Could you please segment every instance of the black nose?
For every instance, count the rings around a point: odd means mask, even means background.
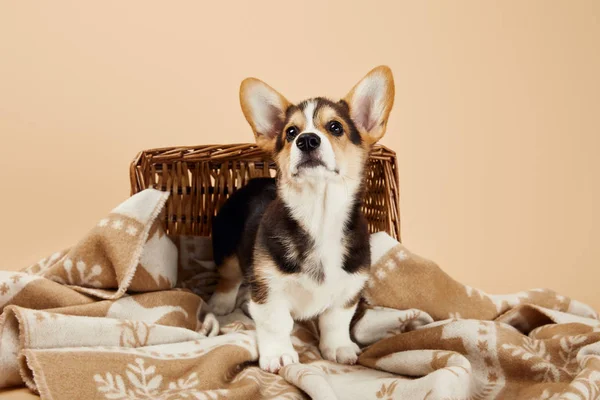
[[[317,134],[313,133],[304,133],[299,136],[296,141],[297,147],[303,152],[308,152],[312,151],[316,149],[320,146],[321,140]]]

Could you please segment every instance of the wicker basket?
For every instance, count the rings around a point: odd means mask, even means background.
[[[152,188],[172,192],[166,207],[166,224],[167,232],[172,235],[192,235],[209,236],[211,231],[212,218],[231,193],[246,184],[250,178],[276,175],[276,167],[267,155],[253,144],[231,144],[229,145],[208,145],[188,147],[177,147],[153,149],[140,152],[133,161],[130,168],[131,193],[134,194],[147,188]],[[394,239],[400,240],[399,194],[396,157],[394,152],[383,146],[378,145],[373,148],[367,165],[366,194],[363,203],[363,211],[368,221],[370,232],[387,231]]]

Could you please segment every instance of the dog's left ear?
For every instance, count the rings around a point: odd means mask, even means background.
[[[369,144],[374,144],[384,136],[389,115],[393,105],[395,92],[393,76],[389,67],[385,66],[379,66],[370,71],[360,82],[356,84],[344,99],[349,107],[351,117],[364,140]]]

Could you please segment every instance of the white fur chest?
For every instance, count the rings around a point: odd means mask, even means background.
[[[326,276],[342,268],[343,261],[347,251],[344,238],[344,229],[354,201],[353,193],[357,190],[357,183],[348,183],[339,177],[333,178],[323,176],[321,180],[301,182],[301,187],[287,186],[280,188],[280,193],[293,216],[310,235],[314,241],[314,246],[307,262],[307,268],[314,266],[319,266],[323,268],[323,272]],[[321,170],[317,169],[314,174],[325,174]],[[310,273],[313,271],[305,270],[304,272]]]
[[[322,283],[318,283],[307,275],[291,276],[285,278],[282,283],[281,292],[285,297],[282,301],[287,302],[292,316],[296,319],[305,319],[313,317],[321,313],[332,306],[342,306],[355,297],[357,293],[361,290],[367,278],[367,274],[349,274],[340,268],[338,273],[327,276]]]
[[[280,292],[286,298],[281,300],[288,303],[292,315],[298,319],[309,318],[319,314],[333,305],[342,306],[356,295],[360,291],[366,280],[366,274],[350,274],[343,270],[343,263],[347,250],[344,238],[344,228],[354,199],[350,194],[356,190],[355,183],[349,183],[339,179],[326,179],[324,176],[322,180],[305,182],[300,191],[290,187],[284,187],[281,194],[294,216],[308,232],[314,240],[314,245],[301,274],[285,277],[281,282]]]

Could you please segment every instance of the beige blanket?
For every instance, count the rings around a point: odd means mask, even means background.
[[[47,399],[297,399],[311,397],[317,399],[592,399],[600,398],[600,320],[590,307],[547,290],[534,290],[508,295],[490,295],[452,280],[437,265],[410,252],[384,233],[372,234],[373,265],[363,304],[353,323],[352,334],[364,349],[357,366],[345,366],[322,360],[318,348],[318,331],[312,321],[297,324],[292,338],[302,363],[286,367],[277,375],[263,372],[256,366],[257,352],[252,321],[240,310],[219,320],[203,311],[203,304],[216,282],[208,239],[185,237],[172,241],[163,233],[160,216],[167,194],[147,189],[118,206],[73,248],[55,254],[24,271],[0,273],[0,388],[23,384]]]

